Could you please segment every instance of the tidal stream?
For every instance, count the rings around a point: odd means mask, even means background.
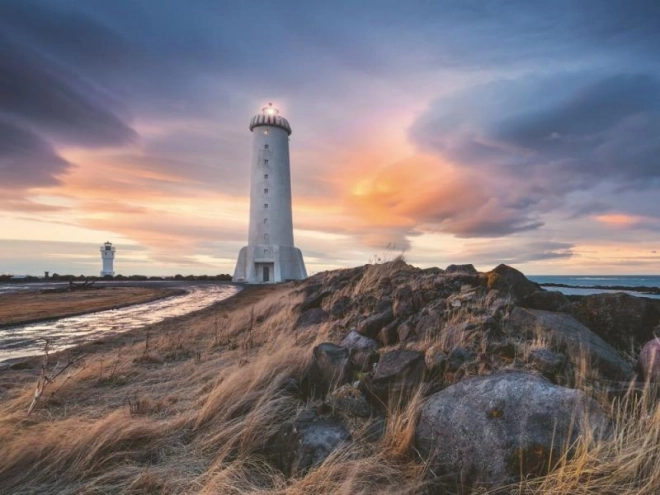
[[[171,317],[181,316],[204,308],[229,297],[240,291],[240,287],[227,284],[167,284],[167,288],[185,289],[186,294],[169,297],[150,302],[119,308],[41,322],[21,325],[0,329],[0,367],[3,362],[42,354],[44,347],[44,339],[49,339],[49,352],[58,351],[111,335],[157,323]]]

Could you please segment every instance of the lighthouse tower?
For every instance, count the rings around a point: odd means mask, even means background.
[[[248,244],[240,250],[233,278],[234,281],[243,281],[251,283],[269,283],[305,279],[307,275],[301,251],[294,246],[292,219],[292,207],[289,150],[289,136],[292,132],[288,121],[279,115],[279,111],[269,103],[260,113],[252,118],[249,128],[252,133],[252,151],[250,209]]]
[[[113,264],[116,250],[110,242],[105,242],[100,248],[101,256],[103,264],[103,268],[100,273],[101,277],[108,275],[114,276]]]

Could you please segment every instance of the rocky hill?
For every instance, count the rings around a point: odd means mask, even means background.
[[[202,313],[93,343],[80,350],[86,364],[51,385],[29,419],[24,416],[42,365],[29,363],[0,373],[0,462],[0,493],[278,493],[430,493],[609,494],[660,494],[660,410],[655,399],[660,370],[654,364],[659,346],[653,335],[660,331],[660,301],[619,294],[596,295],[570,300],[558,292],[544,291],[518,271],[503,264],[484,274],[467,265],[419,270],[401,260],[322,273],[299,282],[252,288]],[[65,356],[49,356],[55,369]]]
[[[412,449],[428,465],[431,476],[463,487],[498,487],[547,472],[580,441],[593,443],[612,433],[605,399],[625,395],[638,379],[636,354],[660,329],[660,302],[619,293],[586,296],[573,303],[560,293],[545,291],[514,269],[503,264],[486,273],[478,273],[471,264],[421,270],[400,261],[319,274],[300,284],[297,289],[305,298],[296,308],[298,329],[326,323],[332,328],[333,341],[314,346],[312,361],[300,384],[302,396],[319,398],[335,416],[379,417],[385,429],[389,411],[402,409],[413,397],[421,403]],[[290,474],[305,470],[351,439],[341,420],[320,416],[316,407],[292,423],[293,438],[281,445],[275,439],[281,468]],[[378,438],[378,430],[369,433]]]

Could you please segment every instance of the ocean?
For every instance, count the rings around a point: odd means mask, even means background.
[[[559,291],[567,295],[585,295],[598,293],[621,292],[626,292],[633,295],[660,299],[660,294],[647,294],[641,293],[635,288],[646,287],[655,288],[660,292],[660,275],[637,275],[633,276],[593,275],[557,276],[536,275],[527,277],[527,278],[542,285],[548,290],[554,290]],[[545,286],[545,284],[559,284],[564,287],[559,287]],[[627,289],[608,289],[605,287],[624,287]]]

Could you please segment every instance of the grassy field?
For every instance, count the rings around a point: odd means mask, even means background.
[[[26,414],[40,378],[40,359],[34,358],[31,369],[0,372],[0,494],[241,494],[393,494],[460,493],[448,486],[446,491],[429,491],[427,465],[413,447],[415,424],[422,398],[418,395],[404,407],[390,409],[384,435],[375,443],[364,438],[373,419],[347,419],[354,442],[306,474],[287,478],[260,454],[276,430],[303,408],[321,405],[310,398],[306,404],[282,391],[289,378],[300,378],[309,361],[313,345],[326,341],[337,341],[346,330],[327,322],[302,329],[295,329],[296,307],[305,298],[292,284],[267,287],[251,287],[227,300],[192,315],[170,319],[144,330],[129,332],[76,350],[85,357],[44,388],[41,400],[30,415]],[[613,437],[596,445],[577,445],[573,459],[562,459],[552,473],[496,492],[517,494],[648,495],[660,494],[660,408],[648,394],[606,404],[615,420]],[[388,274],[386,265],[369,271],[358,289],[368,291]],[[49,356],[49,373],[68,362],[67,353]]]
[[[0,326],[4,326],[28,323],[53,318],[57,318],[110,309],[134,304],[143,303],[178,294],[180,290],[172,289],[133,287],[111,287],[95,288],[63,292],[47,292],[29,291],[9,293],[0,295]]]

